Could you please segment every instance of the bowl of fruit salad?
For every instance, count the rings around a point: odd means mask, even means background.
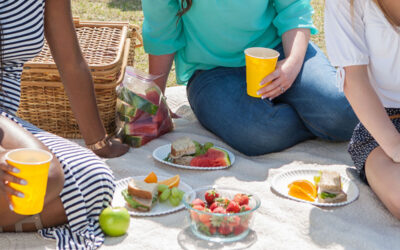
[[[199,188],[185,194],[182,200],[188,212],[188,216],[192,232],[198,237],[202,239],[217,242],[231,242],[240,240],[246,237],[251,229],[254,218],[254,213],[259,207],[261,202],[257,196],[246,191],[237,189],[224,187],[209,186]]]

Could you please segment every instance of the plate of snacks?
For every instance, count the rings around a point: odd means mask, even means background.
[[[138,176],[126,178],[116,182],[115,193],[112,206],[117,207],[123,207],[127,208],[130,215],[135,216],[156,216],[175,212],[184,208],[184,204],[182,202],[183,197],[186,192],[192,191],[191,187],[182,181],[180,179],[179,174],[171,177],[165,176],[158,176],[152,171],[148,176]]]
[[[159,147],[153,151],[153,157],[160,162],[177,168],[201,170],[218,170],[227,168],[234,164],[235,158],[234,154],[223,148],[215,146],[213,143],[209,142],[202,144],[187,137],[183,137],[174,141],[170,144],[164,145]]]
[[[359,196],[359,190],[356,184],[346,176],[342,175],[335,171],[306,169],[300,169],[298,170],[292,170],[281,173],[277,175],[273,178],[271,186],[273,190],[286,197],[294,200],[308,203],[319,206],[333,207],[346,205],[356,200]]]
[[[191,229],[194,235],[202,239],[215,242],[232,242],[240,240],[246,237],[252,228],[256,211],[260,206],[261,202],[258,196],[247,191],[226,187],[210,186],[206,186],[186,193],[183,199],[183,202],[187,210]]]

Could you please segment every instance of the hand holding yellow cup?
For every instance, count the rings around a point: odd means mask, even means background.
[[[14,212],[23,215],[32,215],[40,213],[43,210],[44,200],[46,192],[48,175],[50,165],[53,155],[47,151],[39,149],[22,148],[9,151],[5,156],[6,160],[8,164],[20,170],[19,173],[9,173],[26,181],[28,185],[23,185],[9,182],[10,187],[24,194],[23,198],[12,195],[11,200]]]
[[[253,97],[259,98],[262,96],[257,94],[257,91],[261,88],[269,84],[269,82],[262,86],[259,85],[264,78],[275,70],[278,58],[280,53],[275,50],[267,48],[259,47],[253,47],[245,50],[246,70],[247,94]]]

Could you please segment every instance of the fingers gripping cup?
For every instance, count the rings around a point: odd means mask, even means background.
[[[7,153],[5,157],[8,164],[20,170],[20,173],[9,173],[27,181],[27,185],[22,185],[14,183],[9,183],[10,187],[23,193],[24,197],[22,198],[12,195],[11,200],[14,210],[14,212],[23,215],[32,215],[40,213],[43,209],[44,199],[46,192],[49,168],[53,155],[45,150],[37,149],[22,148],[13,150]]]
[[[277,61],[280,54],[275,50],[267,48],[257,47],[253,47],[245,50],[246,70],[247,94],[250,96],[258,98],[262,96],[257,94],[257,91],[261,88],[260,83],[264,78],[275,70]],[[266,83],[264,86],[268,85],[270,83]]]

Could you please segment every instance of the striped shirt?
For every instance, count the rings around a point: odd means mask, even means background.
[[[44,237],[56,240],[58,249],[94,249],[100,247],[105,239],[98,222],[100,211],[111,203],[115,185],[113,175],[106,164],[89,150],[65,139],[41,130],[34,126],[10,114],[18,110],[20,95],[20,79],[24,63],[39,53],[44,43],[44,14],[45,0],[0,0],[0,22],[2,26],[2,62],[0,70],[2,90],[0,94],[0,103],[2,108],[8,110],[0,114],[8,117],[26,129],[47,146],[50,151],[57,157],[63,169],[65,180],[64,186],[60,195],[68,220],[68,224],[56,227],[43,229],[38,232]]]
[[[2,75],[2,90],[0,93],[0,100],[2,107],[13,113],[17,111],[19,105],[20,95],[20,79],[23,68],[23,64],[31,59],[41,51],[44,43],[44,12],[45,0],[26,0],[22,1],[12,0],[0,0],[0,22],[2,29],[2,36],[0,37],[2,46],[1,50],[2,56],[0,71]]]
[[[42,130],[29,123],[11,115],[5,112],[0,112],[1,115],[7,117],[17,123],[31,133],[49,148],[49,149],[57,158],[60,162],[63,169],[65,181],[63,189],[60,195],[68,220],[68,224],[56,227],[43,229],[38,232],[45,238],[57,240],[57,249],[95,249],[101,246],[104,241],[104,235],[98,223],[100,212],[111,203],[115,187],[114,178],[111,171],[106,164],[89,150],[81,147],[75,143]]]

